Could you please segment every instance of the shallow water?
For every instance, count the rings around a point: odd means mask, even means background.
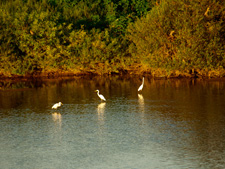
[[[121,168],[193,168],[225,168],[225,81],[183,80],[156,80],[146,77],[143,91],[138,94],[137,90],[142,81],[142,77],[114,77],[100,77],[46,80],[28,81],[13,83],[2,82],[0,93],[0,152],[1,168],[5,169],[14,168],[21,169],[28,168],[51,169],[74,168],[94,169]],[[105,97],[107,102],[101,102],[95,92],[97,88]],[[64,105],[56,110],[52,110],[51,106],[60,100]]]

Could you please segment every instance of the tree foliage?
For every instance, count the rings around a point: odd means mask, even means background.
[[[152,68],[160,68],[168,70],[175,70],[188,71],[193,69],[200,70],[206,70],[225,69],[225,5],[224,1],[210,0],[212,1],[204,0],[201,1],[197,0],[190,1],[180,0],[163,0],[159,5],[154,7],[146,16],[139,19],[134,23],[130,25],[128,29],[129,33],[129,39],[134,45],[129,47],[134,48],[135,56],[139,57],[142,63],[148,64]]]
[[[129,1],[123,0],[119,1],[107,0],[84,0],[82,1],[74,0],[10,0],[1,2],[0,11],[1,32],[0,37],[1,46],[0,49],[1,54],[0,63],[0,69],[3,74],[10,75],[12,74],[23,75],[34,72],[48,72],[60,70],[64,71],[80,69],[97,69],[100,65],[105,67],[98,70],[102,73],[116,71],[119,67],[130,60],[125,57],[130,54],[126,52],[128,44],[125,38],[126,29],[129,22],[133,22],[137,16],[141,16],[149,10],[152,6],[147,0],[141,1]],[[146,6],[143,8],[144,3]]]
[[[122,69],[129,69],[129,67],[136,65],[141,65],[142,69],[161,69],[169,72],[176,70],[182,71],[199,70],[225,70],[225,3],[221,0],[195,0],[191,1],[181,0],[140,0],[136,1],[132,0],[84,0],[80,1],[76,0],[5,0],[0,2],[0,73],[7,76],[31,74],[35,72],[48,72],[67,71],[71,72],[84,71],[103,73],[117,72]]]

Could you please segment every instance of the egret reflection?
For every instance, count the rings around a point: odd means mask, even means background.
[[[62,119],[62,117],[60,113],[56,112],[55,112],[53,113],[52,114],[52,118],[55,123],[56,124],[60,127],[61,127]]]
[[[144,98],[142,94],[138,94],[138,101],[140,106],[144,106]]]
[[[144,98],[142,94],[138,94],[138,100],[140,113],[142,121],[143,122],[144,122],[144,118],[145,108]]]
[[[106,103],[105,102],[101,102],[103,103],[98,104],[98,114],[104,114],[104,111]]]
[[[104,102],[100,102],[102,103],[98,104],[97,108],[98,114],[98,120],[100,121],[104,121],[104,115],[105,107],[106,103]]]

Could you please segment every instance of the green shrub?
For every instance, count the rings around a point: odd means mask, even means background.
[[[85,0],[81,1],[75,0],[5,0],[0,2],[0,75],[23,75],[38,72],[44,73],[62,71],[88,71],[100,73],[110,73],[133,68],[138,68],[143,70],[154,69],[160,72],[170,73],[170,71],[182,72],[187,72],[194,69],[205,70],[221,70],[225,68],[225,56],[224,52],[225,40],[225,26],[224,22],[225,18],[225,5],[223,1],[207,0],[198,1],[172,0],[164,0],[160,1],[152,0],[121,0],[117,1],[113,0]]]
[[[148,16],[139,19],[134,23],[129,25],[128,29],[130,42],[134,44],[130,46],[130,50],[135,51],[135,56],[139,57],[141,63],[146,63],[153,68],[161,68],[170,70],[181,69],[179,70],[198,69],[214,69],[220,67],[225,68],[225,56],[224,52],[225,46],[225,38],[224,34],[225,30],[225,26],[224,22],[225,16],[225,6],[223,1],[212,1],[204,0],[200,1],[168,0],[163,0],[160,5],[154,7],[147,15]]]

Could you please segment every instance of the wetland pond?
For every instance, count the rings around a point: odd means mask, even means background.
[[[83,77],[28,81],[22,81],[13,83],[1,82],[0,95],[0,153],[1,169],[74,169],[148,169],[154,168],[164,169],[196,168],[225,169],[225,81],[212,81],[192,79],[179,79],[157,80],[146,77],[142,93],[137,91],[142,81],[142,77],[123,77],[119,76],[103,77]],[[101,102],[96,93],[96,88],[106,97],[106,102]],[[56,110],[51,109],[52,105],[60,101],[64,104]]]

